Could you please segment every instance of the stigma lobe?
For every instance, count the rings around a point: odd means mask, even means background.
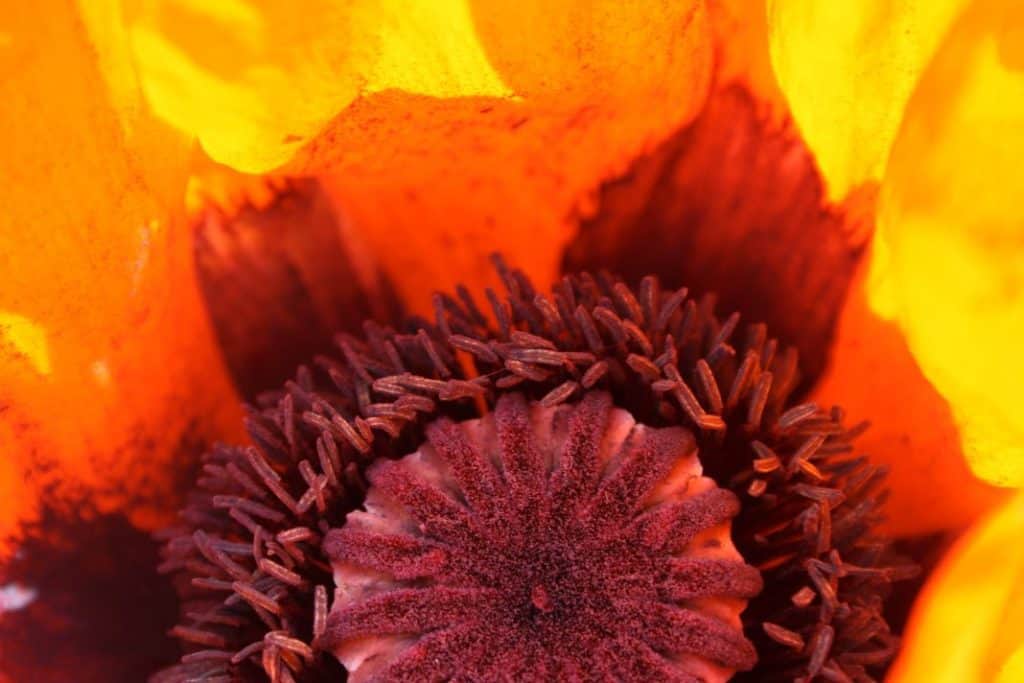
[[[492,414],[458,423],[442,417],[427,427],[425,444],[398,461],[381,461],[370,467],[365,509],[350,513],[343,527],[329,531],[323,546],[335,575],[335,599],[319,646],[333,652],[349,671],[351,681],[476,680],[522,680],[721,681],[756,664],[756,652],[741,630],[739,614],[762,585],[758,571],[744,563],[729,537],[730,522],[740,508],[736,498],[702,475],[693,434],[683,427],[651,428],[635,422],[628,412],[612,407],[608,394],[589,391],[578,404],[543,407],[517,394],[501,395]]]

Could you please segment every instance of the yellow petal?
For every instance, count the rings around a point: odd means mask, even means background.
[[[833,0],[768,0],[771,56],[775,71],[801,132],[816,157],[827,182],[830,198],[837,200],[862,183],[880,179],[906,103],[920,75],[950,24],[968,0],[858,0],[852,3]]]
[[[929,67],[911,101],[888,168],[880,199],[878,240],[881,246],[872,293],[873,308],[896,319],[926,377],[949,402],[960,431],[965,456],[974,474],[998,485],[1024,485],[1024,406],[1020,387],[1024,372],[1024,217],[1024,175],[1019,170],[1024,153],[1024,61],[1014,54],[1024,25],[1024,10],[997,2],[979,2],[959,21]]]
[[[190,237],[169,219],[183,192],[189,141],[149,117],[137,92],[132,96],[132,70],[117,60],[128,51],[112,43],[89,41],[73,1],[42,0],[5,5],[0,24],[0,134],[3,138],[0,232],[0,457],[0,539],[35,511],[40,496],[84,492],[103,509],[123,509],[128,498],[145,501],[133,511],[137,521],[157,510],[173,481],[166,477],[168,466],[186,441],[211,435],[235,413],[233,396],[221,370],[193,281]],[[115,111],[108,97],[126,106]]]
[[[158,114],[181,130],[196,134],[211,158],[246,172],[265,172],[287,161],[329,121],[360,95],[394,89],[434,97],[490,96],[508,97],[513,94],[494,70],[477,39],[467,0],[316,0],[298,5],[282,0],[159,0],[141,5],[126,16],[145,91]]]
[[[1021,649],[1024,644],[1024,545],[1019,541],[1024,535],[1024,493],[1018,493],[1010,502],[982,522],[954,546],[920,595],[909,625],[901,655],[889,676],[889,683],[1019,683],[1023,671]]]

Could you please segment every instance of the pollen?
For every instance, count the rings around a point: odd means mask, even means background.
[[[693,433],[679,426],[652,428],[637,423],[627,411],[613,407],[609,393],[592,392],[576,405],[544,406],[515,392],[501,396],[493,413],[459,423],[443,417],[426,427],[427,441],[411,455],[371,466],[365,508],[348,514],[345,526],[329,533],[323,547],[334,568],[336,598],[320,644],[338,656],[354,681],[473,680],[606,680],[725,681],[737,670],[751,670],[757,658],[753,646],[744,636],[739,612],[762,587],[759,571],[744,563],[729,538],[729,521],[739,510],[739,499],[702,475]]]

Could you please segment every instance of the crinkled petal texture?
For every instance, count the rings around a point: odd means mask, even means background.
[[[974,474],[998,485],[1024,485],[1024,407],[1019,386],[1024,375],[1024,356],[1020,351],[1024,330],[1024,179],[1021,169],[1024,139],[1024,7],[1014,3],[978,2],[960,19],[933,60],[911,100],[889,164],[880,199],[878,267],[870,298],[875,309],[896,319],[926,377],[949,402],[958,427],[964,454]]]
[[[60,0],[7,4],[0,20],[0,125],[4,138],[0,264],[0,454],[0,536],[5,537],[42,502],[85,492],[101,509],[112,509],[133,498],[136,522],[153,521],[172,479],[166,471],[179,447],[231,423],[236,408],[209,333],[193,281],[189,238],[169,220],[171,204],[181,197],[188,142],[147,115],[130,70],[119,57],[127,52],[112,27],[99,45],[89,40],[74,4]],[[101,28],[117,9],[109,4],[91,3],[83,16],[88,25]]]
[[[1015,683],[1024,679],[1024,548],[1020,541],[1024,534],[1024,493],[1019,493],[1002,508],[996,511],[958,542],[926,586],[910,623],[903,654],[894,667],[889,679],[891,683]]]
[[[818,161],[833,199],[842,199],[853,187],[882,178],[890,149],[899,128],[906,103],[949,26],[969,0],[859,0],[855,2],[836,2],[832,0],[767,0],[772,63],[794,117]]]
[[[242,170],[266,170],[284,164],[289,173],[319,173],[324,186],[347,212],[403,299],[420,311],[429,310],[430,292],[463,282],[472,287],[495,283],[486,254],[497,249],[544,285],[557,276],[560,250],[571,237],[576,215],[592,210],[591,195],[600,182],[625,170],[630,161],[694,117],[707,96],[712,66],[711,26],[702,0],[644,2],[519,0],[320,1],[306,4],[300,14],[284,0],[238,0],[212,3],[160,0],[127,19],[147,94],[160,114],[183,130],[195,132],[213,158]]]

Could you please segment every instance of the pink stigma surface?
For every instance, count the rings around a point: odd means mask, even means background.
[[[365,509],[348,514],[344,527],[330,531],[323,545],[334,571],[337,592],[319,645],[333,652],[349,671],[350,681],[551,681],[721,681],[756,664],[756,652],[741,630],[739,614],[762,586],[758,571],[745,564],[729,538],[730,522],[740,507],[735,497],[703,475],[692,433],[681,427],[652,428],[636,423],[628,412],[612,407],[609,395],[591,391],[577,404],[546,408],[515,394],[501,395],[492,414],[458,423],[442,417],[427,427],[427,440],[417,451],[397,461],[381,461],[371,467]]]

